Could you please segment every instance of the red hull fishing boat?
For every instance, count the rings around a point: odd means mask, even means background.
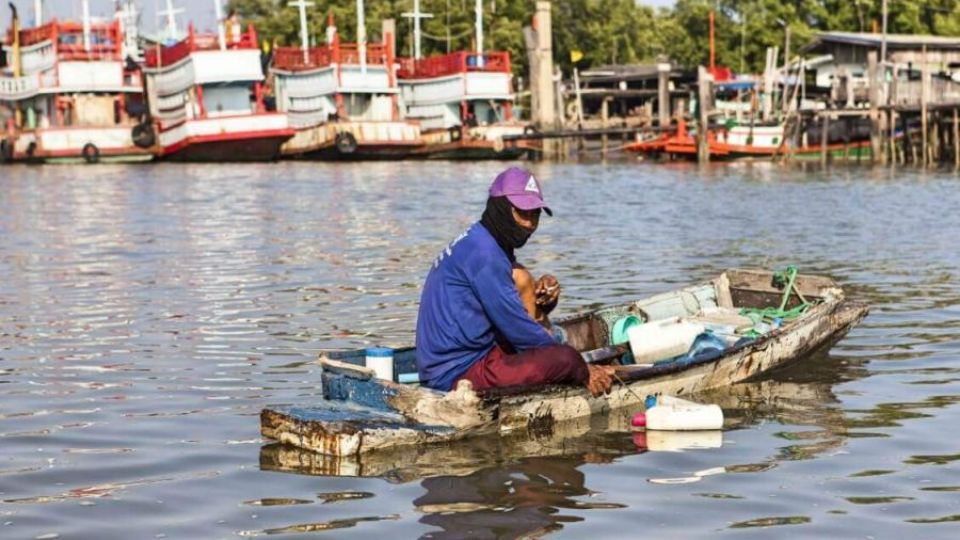
[[[294,135],[294,128],[290,127],[287,114],[267,111],[264,104],[263,73],[256,32],[251,24],[244,33],[238,27],[228,34],[221,22],[218,35],[198,35],[191,26],[185,39],[168,46],[160,46],[146,50],[147,95],[151,113],[159,128],[159,156],[163,159],[178,161],[269,161],[278,158],[281,145]],[[214,1],[219,14],[219,0]]]
[[[816,132],[816,141],[795,143],[785,139],[785,130],[783,124],[754,126],[750,125],[734,125],[724,128],[710,129],[707,133],[707,142],[711,160],[764,159],[769,159],[779,156],[790,156],[796,158],[817,158],[825,151],[819,142],[820,135]],[[697,160],[697,144],[696,135],[688,131],[685,121],[679,120],[676,131],[662,134],[652,139],[638,141],[624,147],[624,150],[648,155],[693,160]],[[840,154],[859,155],[871,152],[869,140],[857,140],[846,142],[838,142],[829,137],[826,151],[832,155]]]
[[[302,47],[280,47],[275,52],[271,69],[278,109],[287,113],[297,133],[281,147],[283,156],[293,158],[362,159],[392,159],[405,157],[423,144],[418,122],[400,120],[397,102],[398,91],[392,37],[386,34],[382,43],[366,43],[364,27],[362,2],[358,2],[358,43],[341,43],[332,16],[328,19],[327,45],[319,47],[308,47],[306,28],[306,2],[298,0],[290,4],[300,9]]]
[[[483,31],[482,0],[476,2],[476,51],[459,51],[443,55],[421,58],[419,20],[428,15],[419,12],[419,1],[415,0],[413,13],[408,15],[414,19],[414,57],[401,59],[398,74],[402,105],[406,118],[420,121],[425,145],[415,153],[420,157],[442,159],[515,159],[531,152],[539,151],[539,144],[513,139],[533,129],[526,124],[515,120],[513,116],[514,95],[509,52],[483,52]]]
[[[144,130],[140,124],[144,111],[141,79],[138,70],[127,65],[125,58],[137,58],[133,3],[123,3],[113,21],[93,20],[89,15],[89,3],[84,0],[82,22],[62,22],[55,19],[43,25],[38,8],[35,27],[21,30],[19,16],[14,9],[11,28],[4,43],[5,62],[0,77],[0,118],[4,131],[0,146],[0,157],[4,161],[53,162],[144,161],[153,158],[149,129]]]

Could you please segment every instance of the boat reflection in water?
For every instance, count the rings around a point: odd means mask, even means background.
[[[487,533],[510,537],[544,533],[562,528],[564,523],[583,519],[562,510],[622,508],[624,504],[604,499],[587,487],[585,465],[611,463],[627,459],[663,461],[663,452],[710,452],[722,447],[725,438],[737,437],[736,432],[773,422],[799,437],[784,436],[788,443],[756,463],[729,463],[701,471],[688,478],[638,478],[638,483],[687,483],[712,474],[756,473],[775,468],[778,462],[809,458],[842,447],[848,439],[843,414],[831,389],[838,380],[836,357],[820,354],[770,380],[739,384],[695,398],[700,401],[720,404],[726,414],[725,432],[632,432],[630,426],[631,411],[555,424],[548,430],[507,436],[483,436],[456,443],[402,448],[398,451],[373,452],[351,457],[328,456],[277,443],[261,447],[260,464],[261,470],[321,476],[378,477],[392,483],[419,481],[426,492],[414,501],[421,523],[442,529],[430,535],[435,538],[459,538]],[[724,459],[755,459],[725,448]],[[817,382],[796,382],[799,377],[814,378]]]

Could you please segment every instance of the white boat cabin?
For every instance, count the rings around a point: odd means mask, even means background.
[[[119,16],[110,22],[86,19],[85,23],[52,21],[38,27],[19,30],[15,21],[3,44],[3,61],[0,73],[0,121],[4,132],[3,155],[4,160],[66,158],[104,154],[143,153],[132,144],[131,129],[145,112],[142,81],[138,69],[128,69],[125,58],[138,56],[125,38],[123,19]]]
[[[147,48],[145,54],[148,100],[152,116],[157,121],[162,155],[176,153],[191,145],[219,145],[223,150],[225,143],[279,137],[288,138],[293,134],[286,115],[267,112],[264,102],[264,75],[256,32],[251,24],[244,32],[238,24],[216,34],[197,34],[191,25],[185,39],[173,45]],[[227,159],[231,157],[214,153],[195,156],[190,160]],[[263,159],[273,159],[268,144],[264,149]],[[233,156],[250,158],[254,156]]]
[[[513,92],[509,53],[503,52],[487,52],[482,54],[460,51],[444,55],[419,59],[407,58],[401,59],[398,74],[402,105],[407,118],[419,120],[424,130],[443,130],[463,126],[470,127],[495,125],[513,121],[512,108],[515,97]]]
[[[341,43],[337,34],[333,31],[331,42],[323,46],[304,49],[297,47],[278,47],[275,52],[271,69],[274,79],[274,89],[278,110],[287,112],[294,128],[305,129],[335,120],[366,121],[394,121],[398,119],[397,98],[398,93],[392,47],[384,43],[368,43],[362,47],[355,43]]]

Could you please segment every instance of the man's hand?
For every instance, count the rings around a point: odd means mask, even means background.
[[[555,276],[547,274],[540,277],[537,281],[535,287],[536,303],[543,312],[548,313],[554,309],[558,302],[561,290],[560,284]]]
[[[609,391],[612,384],[612,376],[614,372],[614,367],[610,366],[606,366],[588,365],[589,377],[586,386],[595,398]]]

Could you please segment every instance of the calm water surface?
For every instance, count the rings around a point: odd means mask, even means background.
[[[315,403],[320,396],[318,367],[311,363],[319,349],[412,342],[420,283],[431,260],[442,246],[479,217],[489,182],[503,164],[432,163],[0,168],[0,538],[187,538],[288,537],[373,538],[510,538],[514,537],[623,538],[751,537],[956,538],[960,535],[960,288],[959,284],[960,184],[953,173],[840,168],[829,172],[786,170],[764,165],[660,166],[641,163],[534,165],[557,217],[546,219],[520,259],[538,271],[556,273],[565,285],[563,312],[665,291],[735,266],[781,267],[787,264],[832,276],[873,307],[866,321],[830,351],[758,383],[739,385],[710,398],[726,407],[729,428],[721,437],[697,441],[641,440],[612,418],[571,425],[552,438],[485,439],[360,463],[335,464],[260,440],[258,413],[268,403]],[[707,447],[679,452],[661,451],[686,444]],[[336,471],[373,477],[324,476]]]

